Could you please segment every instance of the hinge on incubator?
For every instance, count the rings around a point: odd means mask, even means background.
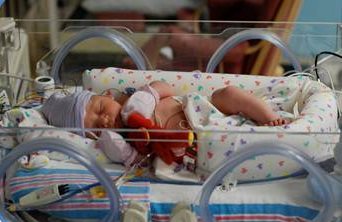
[[[219,187],[220,191],[228,192],[233,191],[234,191],[237,185],[237,180],[235,179],[233,174],[231,173],[228,174],[223,178],[221,186]]]

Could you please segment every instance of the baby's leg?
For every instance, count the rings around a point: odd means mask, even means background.
[[[275,126],[280,125],[288,123],[279,116],[261,99],[257,97],[252,94],[242,90],[233,86],[229,86],[215,91],[212,96],[212,102],[215,107],[223,113],[227,115],[237,114],[241,114],[250,119],[254,120],[257,124],[262,125],[266,125]]]

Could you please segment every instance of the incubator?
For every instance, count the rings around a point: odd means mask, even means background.
[[[126,28],[142,21],[93,21],[61,20],[57,22],[60,32],[52,33],[51,25],[57,25],[47,20],[3,20],[9,25],[0,30],[0,34],[11,32],[13,42],[0,46],[6,50],[26,56],[10,57],[7,53],[1,54],[10,66],[2,68],[1,77],[6,80],[1,88],[6,106],[2,113],[0,136],[1,155],[0,174],[2,179],[0,221],[132,221],[176,221],[183,217],[187,220],[216,221],[341,221],[342,154],[339,122],[341,105],[340,62],[337,56],[341,51],[341,26],[333,23],[233,22],[205,21],[144,21],[145,30]],[[167,130],[172,135],[191,132],[194,138],[125,138],[129,133],[141,131],[132,128],[107,129],[62,128],[50,126],[39,108],[55,91],[67,95],[85,89],[97,94],[111,94],[114,98],[121,93],[130,93],[155,80],[166,82],[173,88],[177,95],[193,99],[194,110],[208,119],[199,121],[191,129]],[[201,99],[212,94],[215,90],[229,85],[238,87],[260,97],[281,116],[290,120],[288,124],[277,126],[260,126],[240,115],[225,116],[204,107]],[[96,137],[81,137],[82,133],[94,134],[101,130],[101,136],[111,132],[118,136],[113,139],[125,143],[148,139],[147,143],[158,143],[163,144],[182,143],[197,144],[188,149],[182,162],[167,164],[152,151],[131,166],[125,166],[110,159]],[[30,61],[20,73],[14,64],[25,64],[15,60]],[[52,48],[49,44],[57,39],[60,43],[57,48]],[[322,51],[332,52],[329,56],[321,55],[315,60]],[[330,31],[319,35],[314,32],[321,29]],[[154,133],[147,130],[148,137]]]

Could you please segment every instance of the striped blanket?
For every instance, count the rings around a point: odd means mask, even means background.
[[[320,207],[310,199],[310,194],[307,189],[305,183],[305,179],[289,179],[278,182],[258,184],[259,185],[244,185],[238,186],[233,192],[223,192],[218,189],[214,192],[211,198],[210,209],[214,215],[216,220],[221,222],[228,221],[279,221],[283,222],[294,221],[310,221],[316,216]],[[150,208],[149,215],[151,221],[160,222],[164,222],[169,221],[171,212],[177,202],[182,201],[189,203],[198,203],[201,186],[197,185],[187,185],[160,183],[145,181],[136,181],[134,182],[128,182],[119,188],[123,201],[123,206],[126,207],[130,200],[134,200],[144,202]],[[77,188],[98,182],[92,174],[82,167],[76,164],[66,163],[61,164],[56,161],[51,161],[49,165],[43,168],[31,171],[19,169],[9,181],[9,189],[13,201],[18,202],[19,198],[38,188],[52,184],[69,184],[73,188]],[[40,209],[41,211],[53,216],[71,221],[97,221],[102,218],[108,213],[109,207],[109,202],[107,198],[94,198],[87,192],[82,192],[66,200]],[[122,173],[121,169],[112,169],[106,171],[114,178]],[[198,214],[198,204],[193,204],[193,210]]]
[[[65,165],[62,169],[54,168],[43,168],[30,171],[20,169],[16,172],[15,176],[10,179],[10,191],[13,202],[18,202],[21,197],[38,188],[44,187],[53,184],[69,184],[69,188],[73,190],[98,182],[98,180],[88,171],[80,166],[79,169],[64,169]],[[56,217],[76,221],[91,221],[103,218],[108,212],[110,205],[108,198],[95,198],[88,192],[81,192],[70,198],[63,201],[40,209],[40,211],[44,212]],[[135,200],[145,202],[149,207],[149,182],[128,182],[119,188],[122,198],[123,208],[127,205],[130,200]],[[118,170],[107,171],[113,179],[121,175],[122,171]]]

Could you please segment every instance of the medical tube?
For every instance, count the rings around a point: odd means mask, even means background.
[[[72,48],[79,43],[85,40],[92,38],[99,38],[99,37],[107,39],[118,45],[125,50],[127,54],[131,57],[133,61],[136,65],[139,70],[147,70],[146,64],[147,58],[138,46],[136,46],[134,42],[130,39],[121,33],[115,30],[106,28],[88,28],[81,31],[77,34],[64,43],[59,49],[56,54],[54,58],[50,75],[53,77],[56,83],[60,83],[59,73],[61,65],[64,59]]]
[[[71,143],[60,139],[52,138],[45,138],[41,139],[34,139],[28,142],[20,144],[11,151],[2,161],[0,165],[0,178],[4,178],[7,167],[8,168],[19,158],[24,155],[37,151],[46,150],[60,152],[69,156],[73,158],[78,161],[92,173],[96,176],[101,184],[106,190],[107,195],[110,203],[110,208],[106,217],[101,221],[119,221],[120,215],[120,193],[113,184],[113,182],[109,175],[99,166],[94,158],[90,154],[83,150],[78,148]],[[6,218],[6,221],[14,221],[6,216],[8,213],[4,207],[4,203],[0,207],[0,218]]]
[[[216,186],[220,184],[222,180],[227,174],[229,172],[244,161],[259,155],[272,155],[272,154],[285,156],[292,160],[296,161],[314,177],[321,190],[323,207],[320,213],[315,217],[314,221],[317,222],[325,221],[327,222],[331,220],[335,211],[336,206],[335,203],[335,199],[326,173],[304,153],[285,143],[279,143],[279,141],[264,141],[249,145],[238,151],[226,160],[218,169],[213,172],[205,182],[202,187],[199,205],[199,210],[202,221],[209,222],[214,221],[208,207],[209,200],[212,193]]]
[[[334,174],[329,174],[329,175],[328,179],[335,197],[336,197],[336,204],[338,208],[342,208],[342,145],[341,143],[342,137],[340,137],[340,140],[336,145],[334,149],[334,158],[336,162],[335,166],[334,167]],[[321,189],[318,183],[316,178],[309,175],[307,179],[307,184],[309,189],[313,194],[312,198],[318,202],[322,202],[323,196],[324,195],[321,191]]]
[[[329,183],[332,188],[332,191],[335,197],[337,207],[340,208],[342,207],[342,176],[340,175],[328,175],[328,177]],[[314,199],[316,201],[321,203],[323,199],[323,195],[324,195],[321,191],[321,189],[318,183],[316,178],[309,175],[307,179],[307,184],[309,189],[313,195],[312,194],[312,199]]]
[[[336,145],[334,149],[334,158],[336,162],[335,168],[335,172],[340,175],[342,176],[342,136],[340,136],[340,140]],[[342,120],[342,116],[339,120],[339,122],[340,126],[342,125],[341,120]],[[339,128],[341,129],[342,127]]]
[[[284,42],[275,34],[271,32],[258,29],[251,29],[249,30],[245,30],[237,33],[233,35],[229,38],[223,43],[221,45],[215,52],[210,59],[206,68],[206,72],[210,73],[214,72],[214,71],[217,66],[221,61],[226,53],[234,47],[243,41],[260,39],[269,41],[279,48],[282,52],[289,60],[292,64],[295,70],[299,72],[303,70],[299,62],[294,55],[288,48]]]
[[[0,221],[3,222],[20,222],[22,221],[21,218],[20,219],[17,215],[13,215],[11,214],[7,211],[2,211],[2,208],[0,211]]]

